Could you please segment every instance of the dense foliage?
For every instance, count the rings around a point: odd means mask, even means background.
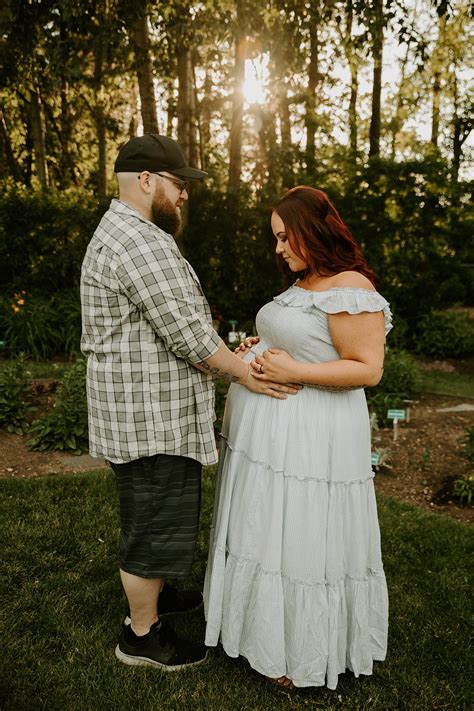
[[[88,450],[88,433],[86,387],[86,365],[84,359],[79,358],[59,382],[54,404],[52,410],[34,421],[30,429],[31,439],[27,442],[30,449],[42,451],[53,450],[71,451],[77,454]]]
[[[451,307],[474,302],[474,277],[468,265],[474,261],[469,235],[474,226],[473,209],[466,203],[470,186],[459,184],[453,191],[446,166],[441,160],[428,157],[422,161],[372,161],[355,172],[341,163],[331,176],[320,171],[311,182],[325,187],[348,223],[379,277],[379,289],[390,302],[396,319],[389,344],[434,356],[465,355],[473,352],[472,323],[467,316],[437,313]],[[80,316],[78,289],[81,262],[88,242],[107,204],[79,195],[38,194],[12,190],[0,198],[0,312],[0,336],[12,353],[23,351],[37,358],[46,358],[58,352],[74,353],[79,348]],[[274,259],[274,240],[269,227],[270,207],[277,194],[247,195],[245,200],[201,187],[192,196],[188,224],[182,238],[182,249],[197,271],[216,318],[221,318],[223,335],[227,332],[229,320],[237,320],[239,330],[252,331],[256,311],[285,285]]]
[[[0,428],[12,432],[19,434],[23,434],[26,430],[28,426],[28,418],[34,408],[30,405],[29,378],[25,366],[25,359],[21,354],[15,362],[8,364],[0,373]]]
[[[445,311],[433,311],[422,319],[416,344],[416,348],[420,353],[438,358],[453,358],[471,355],[474,351],[474,320],[467,312]]]
[[[388,422],[387,413],[388,409],[405,409],[409,403],[405,402],[412,399],[419,388],[420,382],[420,370],[410,354],[404,351],[389,350],[385,356],[384,372],[381,382],[374,388],[368,389],[366,392],[369,411],[376,414],[378,423],[385,426]]]

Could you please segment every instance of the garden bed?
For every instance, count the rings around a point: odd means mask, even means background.
[[[373,445],[390,449],[392,470],[381,468],[376,477],[375,482],[377,491],[405,502],[415,504],[425,509],[442,513],[464,522],[474,521],[474,510],[472,506],[462,505],[451,498],[449,486],[451,481],[471,473],[472,465],[466,455],[465,443],[467,426],[474,424],[474,411],[458,412],[439,412],[439,410],[473,402],[462,398],[442,395],[420,394],[412,406],[410,423],[400,423],[398,439],[394,443],[391,428],[379,429],[380,440]],[[25,437],[0,430],[0,478],[29,478],[105,467],[104,461],[52,452],[33,452],[28,450]],[[43,397],[47,398],[51,396],[49,388],[44,388]]]
[[[379,430],[380,440],[377,445],[391,450],[391,458],[392,470],[381,468],[375,479],[376,491],[394,497],[401,501],[417,505],[425,509],[444,513],[460,521],[469,522],[474,521],[474,506],[462,505],[450,496],[450,485],[452,481],[472,473],[472,464],[466,455],[466,429],[474,423],[474,410],[464,411],[438,412],[445,409],[463,405],[474,406],[474,401],[451,396],[426,394],[420,394],[411,407],[410,423],[400,423],[398,438],[394,442],[392,429],[388,428]]]

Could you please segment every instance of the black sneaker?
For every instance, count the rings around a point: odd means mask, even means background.
[[[203,604],[203,600],[202,593],[198,591],[181,591],[166,582],[159,596],[157,611],[160,617],[173,614],[178,614],[188,612],[199,609]],[[130,611],[128,610],[127,615],[123,624],[130,625]]]
[[[124,624],[119,642],[115,650],[116,657],[122,662],[129,665],[146,666],[155,666],[164,671],[175,671],[204,663],[207,656],[206,647],[202,644],[179,638],[173,629],[166,622],[160,621],[153,624],[148,634],[141,638],[136,637],[130,627]]]

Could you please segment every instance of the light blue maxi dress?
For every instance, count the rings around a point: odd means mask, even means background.
[[[380,537],[371,465],[370,427],[364,389],[330,392],[308,387],[283,401],[252,393],[238,385],[230,386],[224,418],[214,515],[204,590],[207,646],[216,646],[219,640],[230,657],[244,656],[255,670],[270,677],[289,676],[298,687],[327,685],[331,690],[336,688],[339,674],[349,668],[355,676],[372,674],[373,661],[386,659],[388,620],[388,597],[381,555]],[[324,292],[311,292],[294,285],[260,310],[255,321],[261,341],[254,350],[262,352],[269,347],[281,347],[300,361],[321,362],[339,359],[328,330],[328,313],[384,312],[386,333],[391,329],[391,315],[387,301],[376,292],[358,288],[334,288]]]

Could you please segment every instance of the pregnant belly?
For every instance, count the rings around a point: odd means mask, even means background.
[[[223,424],[222,434],[232,450],[245,453],[249,460],[264,463],[273,469],[300,478],[318,478],[331,480],[350,481],[365,479],[371,470],[370,459],[370,428],[364,390],[332,393],[306,387],[297,394],[282,400],[252,393],[241,386],[233,384],[229,390]]]

